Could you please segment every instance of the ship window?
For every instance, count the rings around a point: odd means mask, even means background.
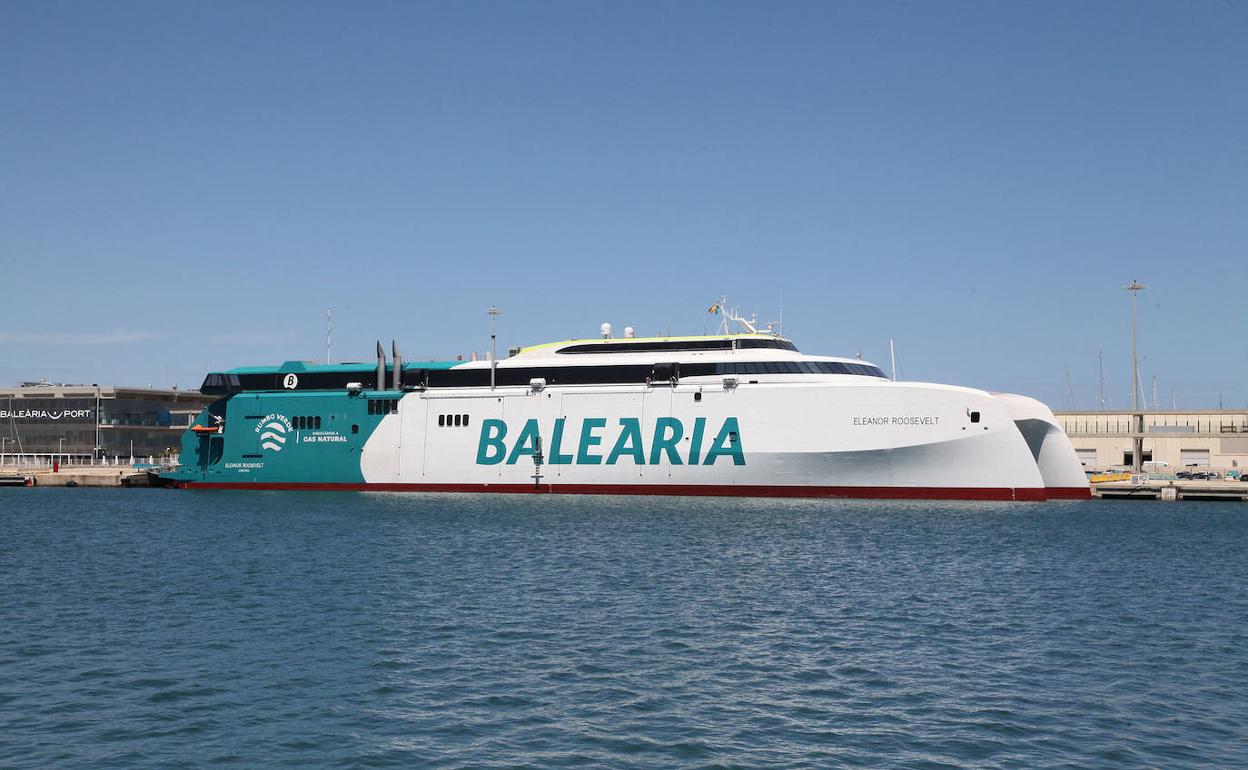
[[[972,411],[970,414],[970,421],[973,423],[979,423],[981,416],[980,412],[976,411]]]
[[[398,404],[399,404],[398,400],[391,400],[391,406],[390,411],[393,415],[398,413]]]
[[[438,423],[439,427],[445,426],[445,415],[440,414],[438,417]]]
[[[297,417],[296,422],[296,429],[302,429],[306,428],[305,419],[304,417]]]
[[[709,340],[661,340],[638,342],[621,342],[615,341],[573,345],[559,349],[557,354],[664,352],[673,351],[714,350],[727,350],[732,348],[732,339],[713,339]]]
[[[368,414],[373,415],[375,412],[375,402],[371,398],[368,402]]]
[[[358,424],[353,424],[351,427],[351,431],[354,435],[359,433],[359,428]]]
[[[316,429],[320,429],[322,420],[321,421],[321,416],[316,416],[315,419],[315,423],[314,428]]]
[[[469,424],[469,415],[465,414],[463,417],[463,424],[466,428]]]
[[[772,339],[745,338],[736,340],[738,349],[759,348],[775,348],[793,351],[797,351],[796,345],[786,340]]]

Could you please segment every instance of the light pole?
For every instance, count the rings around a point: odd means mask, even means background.
[[[63,453],[63,447],[64,437],[58,437],[58,460],[62,465],[64,460]]]
[[[1131,283],[1122,288],[1132,293],[1132,354],[1133,374],[1131,387],[1132,391],[1132,420],[1135,424],[1133,431],[1133,472],[1138,473],[1142,471],[1143,431],[1143,415],[1138,410],[1138,399],[1139,385],[1137,344],[1138,326],[1138,293],[1148,287],[1133,279]]]
[[[503,314],[493,303],[487,312],[491,319],[491,348],[490,371],[490,384],[491,390],[495,390],[496,380],[496,364],[497,360],[496,345],[496,320],[498,315]]]

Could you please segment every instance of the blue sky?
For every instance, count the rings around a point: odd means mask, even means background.
[[[703,331],[709,302],[720,293],[771,321],[783,307],[785,330],[808,353],[857,354],[887,365],[888,338],[896,339],[901,376],[1028,393],[1064,408],[1068,366],[1078,407],[1094,406],[1102,348],[1113,405],[1130,400],[1130,300],[1120,287],[1135,277],[1151,287],[1141,295],[1141,367],[1147,390],[1186,408],[1248,404],[1248,44],[1248,3],[1188,3],[650,3],[558,2],[327,3],[5,2],[0,11],[0,384],[41,377],[60,381],[197,386],[206,370],[324,356],[324,310],[334,308],[334,359],[368,360],[375,338],[396,338],[409,360],[486,350],[489,304],[501,306],[500,346],[593,335],[603,320],[644,333]]]

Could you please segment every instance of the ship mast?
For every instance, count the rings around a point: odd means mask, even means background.
[[[497,361],[496,338],[496,320],[498,315],[503,314],[493,303],[487,311],[487,315],[490,315],[491,331],[490,384],[491,391],[496,388],[496,371]]]
[[[326,312],[327,325],[326,330],[326,357],[325,362],[328,366],[331,362],[332,332],[333,328],[332,321],[332,309],[327,309]]]
[[[710,314],[720,314],[719,333],[725,335],[731,334],[730,322],[736,322],[746,329],[749,334],[767,334],[776,336],[775,324],[768,324],[761,332],[758,327],[757,313],[752,313],[749,320],[740,315],[738,307],[729,307],[726,296],[721,296],[709,309]]]

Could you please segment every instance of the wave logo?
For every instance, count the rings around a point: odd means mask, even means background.
[[[259,434],[260,446],[263,449],[280,452],[283,448],[293,428],[288,418],[279,414],[270,414],[258,423],[254,431]]]

